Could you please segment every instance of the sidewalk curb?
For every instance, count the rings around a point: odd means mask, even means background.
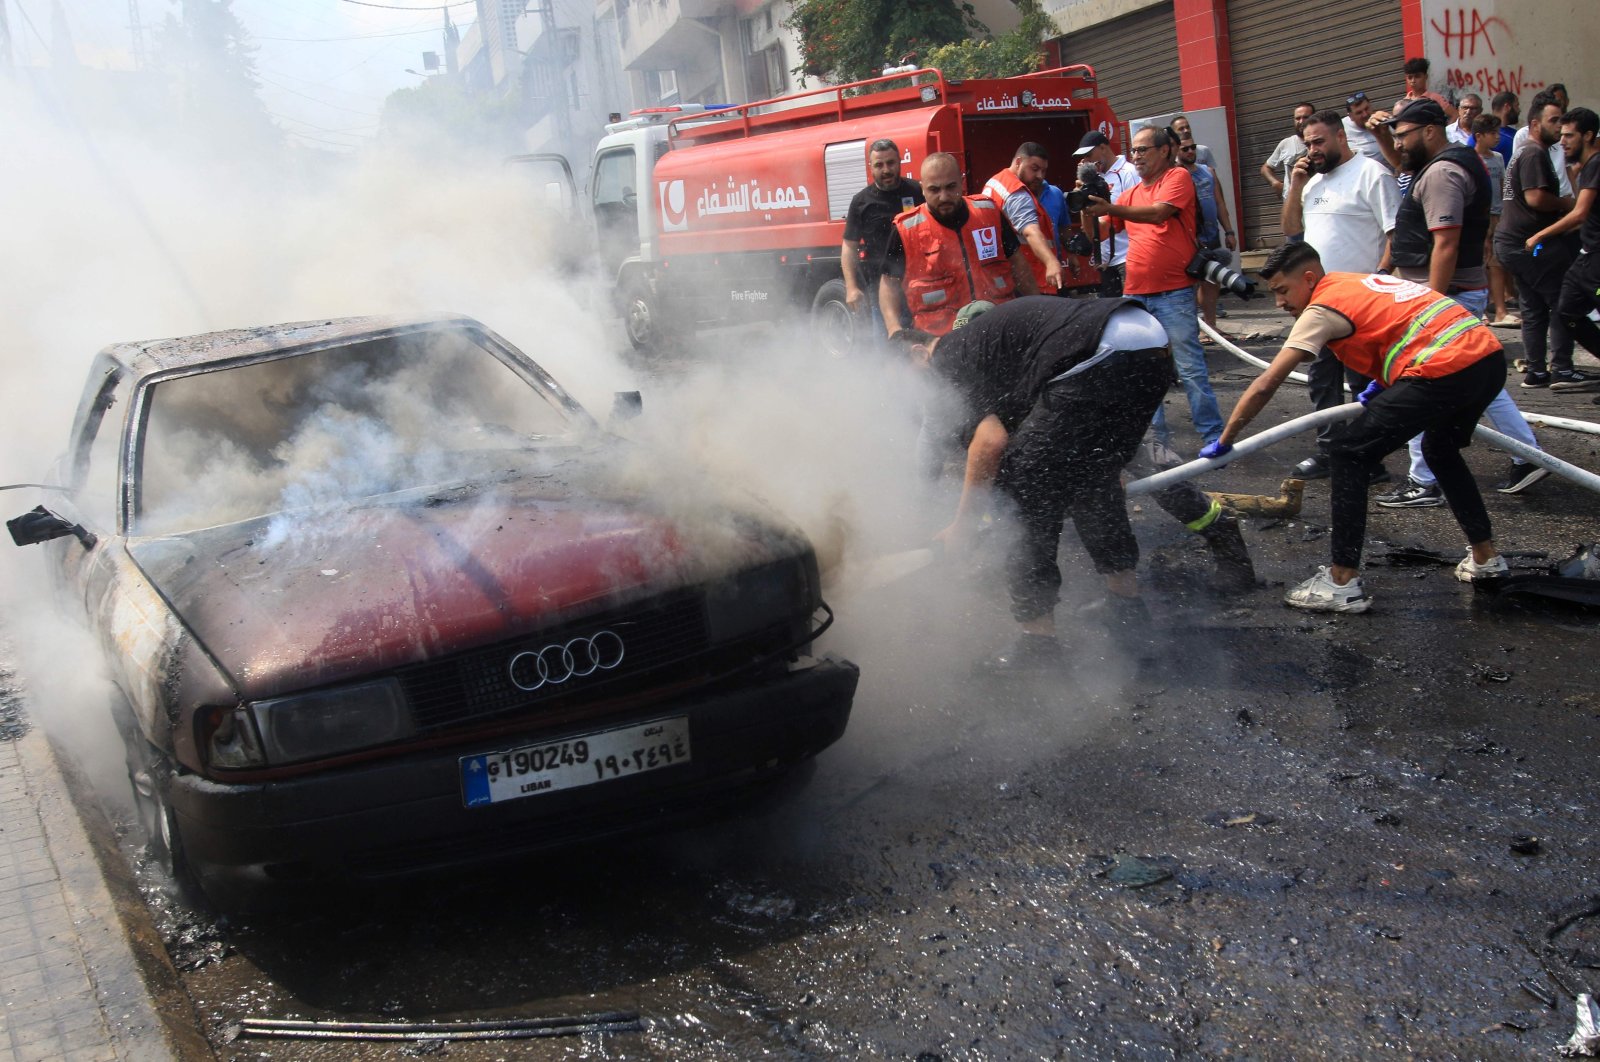
[[[157,931],[90,783],[40,726],[16,741],[24,778],[35,803],[85,966],[119,1059],[136,1062],[213,1062],[216,1056],[203,1034],[191,1001]]]

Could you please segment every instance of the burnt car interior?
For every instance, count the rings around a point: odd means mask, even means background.
[[[132,491],[130,532],[137,535],[166,534],[252,518],[289,508],[348,501],[483,472],[481,455],[570,440],[576,424],[554,395],[524,378],[466,331],[413,333],[170,377],[148,386],[142,401],[143,428],[129,484]]]

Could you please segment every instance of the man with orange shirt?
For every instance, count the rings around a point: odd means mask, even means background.
[[[1198,306],[1192,279],[1186,271],[1197,250],[1198,203],[1194,183],[1185,167],[1175,164],[1175,145],[1166,131],[1146,126],[1135,135],[1129,153],[1142,182],[1124,191],[1114,204],[1092,196],[1084,213],[1111,218],[1113,227],[1126,229],[1129,241],[1125,270],[1124,294],[1137,300],[1162,323],[1170,342],[1175,365],[1189,404],[1194,427],[1205,443],[1215,442],[1223,427],[1220,410],[1211,385],[1197,322]],[[1171,437],[1159,408],[1153,423],[1159,441],[1167,445]]]
[[[1477,422],[1505,384],[1506,364],[1500,343],[1476,314],[1453,299],[1418,283],[1380,274],[1326,273],[1316,249],[1301,241],[1275,249],[1261,269],[1280,307],[1297,319],[1280,353],[1240,398],[1217,442],[1201,450],[1201,457],[1223,457],[1245,425],[1257,415],[1294,368],[1328,346],[1345,366],[1373,380],[1358,398],[1366,408],[1331,443],[1332,563],[1285,595],[1289,606],[1316,611],[1364,612],[1371,606],[1358,575],[1366,520],[1367,470],[1421,432],[1423,452],[1471,548],[1455,570],[1462,582],[1505,574],[1507,566],[1494,547],[1490,521],[1477,486],[1460,452],[1469,444]]]

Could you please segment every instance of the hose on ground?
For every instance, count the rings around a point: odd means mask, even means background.
[[[1523,416],[1530,424],[1591,434],[1600,435],[1600,424],[1545,414],[1523,411]],[[1269,363],[1240,348],[1219,331],[1208,324],[1201,318],[1197,318],[1200,328],[1221,347],[1245,362],[1263,369],[1267,368]],[[1302,384],[1310,383],[1306,373],[1296,371],[1289,374],[1289,379]],[[1346,384],[1344,390],[1349,390]]]
[[[1332,422],[1351,419],[1360,414],[1363,408],[1359,403],[1349,403],[1298,417],[1241,440],[1227,454],[1215,459],[1197,458],[1181,465],[1129,483],[1126,488],[1126,495],[1134,496],[1152,493],[1225,465],[1237,458],[1263,450],[1285,439]],[[1600,493],[1600,476],[1483,425],[1475,427],[1476,436],[1512,454],[1592,491]]]

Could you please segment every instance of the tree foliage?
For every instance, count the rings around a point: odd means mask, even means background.
[[[156,65],[172,79],[177,101],[176,114],[187,128],[210,141],[215,149],[223,153],[247,150],[278,141],[278,133],[260,97],[254,62],[256,49],[232,8],[232,0],[186,0],[179,15],[168,14],[156,37]]]
[[[947,79],[1010,77],[1040,69],[1044,60],[1043,41],[1060,34],[1059,28],[1051,16],[1034,0],[1013,0],[1022,16],[1021,22],[1015,29],[996,38],[971,38],[936,47],[928,51],[923,59],[923,65],[939,69]]]
[[[899,64],[909,55],[922,56],[939,46],[966,40],[973,32],[986,33],[986,28],[976,18],[972,4],[953,0],[800,0],[785,24],[799,35],[802,62],[796,72],[838,83],[877,77],[885,65]]]
[[[522,123],[516,96],[471,92],[460,77],[434,75],[415,87],[397,89],[386,98],[381,117],[380,138],[390,144],[433,151],[482,152],[495,157],[515,150]]]

